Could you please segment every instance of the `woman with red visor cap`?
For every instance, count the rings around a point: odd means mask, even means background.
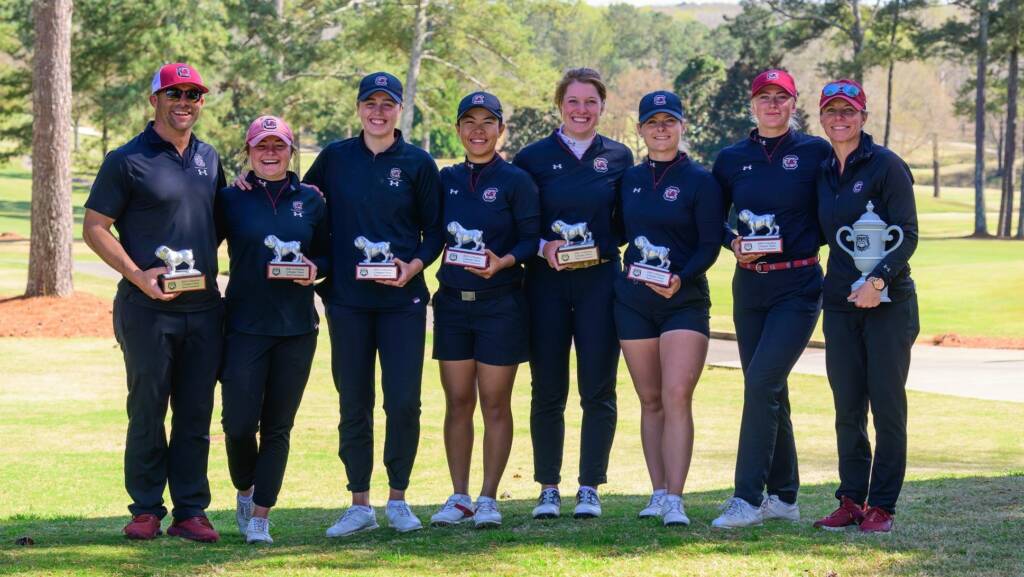
[[[264,115],[251,123],[246,138],[246,152],[251,169],[244,177],[250,186],[247,191],[233,185],[219,191],[214,209],[219,238],[227,240],[230,263],[230,278],[226,291],[225,345],[221,372],[223,411],[222,417],[230,476],[238,492],[236,515],[239,530],[249,543],[272,543],[267,515],[278,499],[288,457],[290,432],[307,382],[317,342],[319,320],[313,304],[313,284],[318,272],[330,269],[326,260],[329,240],[324,201],[315,189],[300,183],[297,175],[287,169],[294,151],[292,131],[283,119]],[[289,280],[272,277],[267,264],[277,260],[306,266],[308,278]]]
[[[834,496],[841,502],[836,510],[813,525],[831,531],[858,526],[861,532],[890,532],[905,473],[907,405],[905,386],[909,370],[911,347],[919,332],[918,304],[908,262],[917,247],[918,231],[912,174],[906,163],[892,151],[877,144],[862,130],[868,116],[864,88],[854,81],[842,79],[825,85],[819,101],[820,122],[834,150],[817,175],[818,219],[830,249],[823,291],[826,367],[835,405],[840,484]],[[873,454],[866,427],[869,405],[875,429],[876,445]],[[872,261],[876,264],[869,270],[859,269],[857,265]],[[859,255],[856,261],[848,251],[852,249]]]
[[[735,528],[759,525],[766,519],[800,520],[797,502],[799,483],[797,456],[788,395],[787,377],[807,343],[819,317],[822,274],[818,261],[820,234],[816,217],[815,174],[830,150],[825,140],[798,132],[795,120],[797,91],[793,77],[784,70],[767,70],[754,79],[751,89],[751,114],[757,125],[748,138],[720,151],[712,170],[724,192],[726,208],[734,207],[739,231],[727,230],[724,245],[734,253],[737,263],[733,279],[734,321],[744,377],[744,401],[734,481],[734,493],[712,525],[717,528]]]

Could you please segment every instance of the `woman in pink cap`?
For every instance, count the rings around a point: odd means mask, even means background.
[[[246,152],[251,169],[244,178],[251,188],[227,187],[219,191],[214,208],[219,239],[227,239],[230,262],[230,278],[226,292],[225,346],[221,374],[223,405],[222,421],[231,479],[238,491],[236,515],[239,530],[249,543],[272,543],[267,515],[276,502],[288,458],[290,432],[307,382],[317,340],[319,319],[313,304],[313,284],[320,271],[328,271],[328,234],[324,200],[314,188],[301,184],[297,175],[287,169],[294,151],[292,131],[283,119],[264,115],[251,123],[246,138]]]

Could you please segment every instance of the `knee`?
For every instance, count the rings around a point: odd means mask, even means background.
[[[259,429],[258,420],[236,415],[225,414],[222,419],[222,424],[225,435],[231,439],[240,440],[255,437]]]
[[[638,397],[641,407],[642,412],[647,413],[659,413],[663,411],[663,399],[660,391],[638,393]]]
[[[510,403],[502,399],[494,400],[482,399],[480,404],[482,415],[486,421],[493,421],[511,419],[511,410]]]
[[[449,392],[446,397],[446,407],[447,411],[446,415],[450,418],[460,419],[471,418],[475,409],[476,401],[475,395],[471,393],[455,393]]]
[[[389,419],[397,419],[404,420],[406,419],[418,421],[420,414],[421,404],[419,399],[411,396],[396,398],[386,400],[384,404],[384,409]]]
[[[664,404],[671,407],[690,407],[692,404],[694,391],[692,387],[686,386],[672,386],[665,389],[662,394]]]

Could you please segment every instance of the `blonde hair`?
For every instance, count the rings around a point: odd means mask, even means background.
[[[574,82],[584,83],[592,85],[597,91],[600,99],[602,103],[606,101],[607,95],[607,88],[599,72],[595,69],[584,67],[567,69],[558,84],[554,96],[554,102],[557,108],[560,108],[568,88]]]

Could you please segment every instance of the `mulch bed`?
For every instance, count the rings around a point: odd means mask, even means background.
[[[1024,349],[1024,338],[992,337],[974,337],[962,336],[954,333],[932,336],[931,343],[937,346],[965,348],[988,348],[1011,349]]]
[[[54,337],[58,338],[79,337],[113,337],[112,318],[112,302],[87,293],[76,292],[70,297],[39,297],[27,298],[23,296],[0,299],[0,337]]]

